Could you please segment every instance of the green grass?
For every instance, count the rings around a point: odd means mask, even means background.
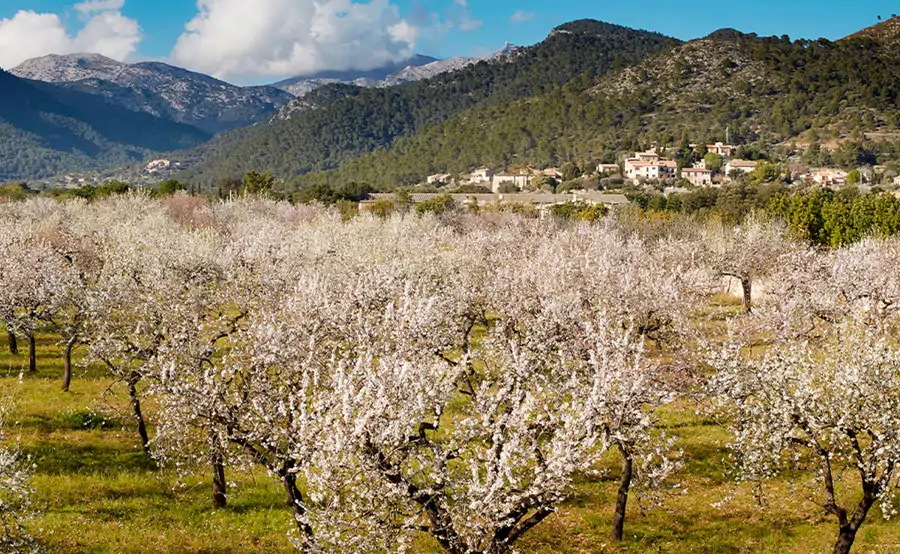
[[[160,472],[144,458],[129,419],[124,392],[98,368],[77,371],[69,394],[58,390],[62,367],[59,347],[51,336],[40,336],[38,373],[26,376],[17,394],[20,448],[35,464],[33,483],[40,515],[29,528],[47,550],[56,553],[133,553],[156,552],[189,553],[292,552],[286,536],[292,525],[279,485],[262,472],[228,476],[238,485],[230,491],[228,509],[212,511],[209,485],[202,477],[183,482],[172,475]],[[668,433],[677,436],[686,461],[663,508],[642,511],[635,501],[630,503],[624,544],[613,544],[608,537],[617,484],[617,461],[611,456],[604,479],[581,479],[572,500],[518,544],[518,551],[543,554],[644,552],[653,553],[802,553],[830,551],[837,524],[804,498],[803,490],[792,490],[785,481],[773,481],[767,488],[770,502],[766,510],[760,510],[749,487],[734,487],[725,469],[727,434],[698,413],[690,403],[669,407],[660,417]],[[855,552],[900,552],[900,524],[884,521],[875,509],[858,537]],[[28,367],[24,342],[17,357],[0,350],[0,388],[16,391],[17,375]],[[422,553],[440,552],[424,538],[416,549]],[[735,499],[714,508],[732,493]]]

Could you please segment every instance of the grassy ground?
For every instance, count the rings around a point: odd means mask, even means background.
[[[50,552],[145,553],[291,552],[286,536],[291,524],[280,489],[265,473],[228,476],[238,486],[231,491],[228,510],[212,511],[208,484],[200,479],[185,484],[156,470],[142,458],[135,431],[130,426],[123,394],[99,369],[79,370],[70,393],[59,393],[60,353],[53,337],[40,336],[37,375],[27,375],[18,393],[20,447],[35,463],[33,482],[41,515],[31,526],[32,532]],[[576,496],[519,545],[519,552],[552,553],[640,552],[679,553],[714,552],[827,552],[836,534],[836,523],[781,480],[767,486],[770,502],[765,511],[759,509],[749,487],[734,488],[724,470],[726,435],[686,404],[671,408],[663,415],[668,432],[678,437],[687,463],[678,476],[679,487],[667,498],[664,509],[641,511],[635,502],[630,503],[624,544],[612,544],[608,538],[616,487],[615,459],[610,460],[608,478],[580,482]],[[900,523],[883,521],[878,511],[874,511],[858,536],[855,552],[900,553]],[[0,389],[16,389],[16,376],[28,367],[24,340],[21,357],[0,352]],[[713,507],[734,492],[734,499],[719,507]],[[421,552],[438,552],[424,544]]]

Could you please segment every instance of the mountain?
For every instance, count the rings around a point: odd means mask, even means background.
[[[900,144],[890,141],[863,140],[867,133],[896,138],[900,120],[900,45],[858,38],[835,42],[765,38],[724,30],[647,58],[636,64],[596,78],[580,77],[561,87],[535,97],[487,104],[462,111],[443,122],[396,141],[388,148],[347,162],[339,169],[294,178],[294,184],[301,187],[317,184],[338,185],[361,181],[382,189],[421,183],[428,174],[469,172],[476,167],[489,166],[499,171],[523,166],[546,167],[575,161],[591,167],[603,156],[644,147],[651,141],[675,146],[683,143],[722,140],[728,127],[735,143],[787,148],[792,140],[815,141],[817,134],[851,141],[846,164],[869,163],[900,153]]]
[[[268,125],[259,125],[232,141],[225,139],[193,153],[203,161],[185,176],[210,185],[223,176],[236,176],[253,169],[269,171],[282,178],[336,167],[369,152],[389,148],[395,140],[413,135],[474,107],[517,100],[549,92],[582,75],[590,78],[639,61],[648,56],[677,46],[680,42],[662,35],[594,21],[580,21],[558,27],[542,42],[532,47],[515,49],[498,60],[485,60],[427,79],[384,88],[356,88],[343,85],[334,93],[334,84],[318,90],[323,95],[301,109],[288,106],[289,116],[274,118]],[[309,102],[306,97],[294,102]]]
[[[18,77],[52,83],[80,92],[98,95],[111,104],[136,112],[141,112],[193,126],[209,133],[215,133],[265,120],[294,97],[274,87],[238,87],[210,77],[158,62],[123,63],[95,54],[74,54],[62,56],[51,55],[29,60],[10,71]]]
[[[417,54],[411,58],[398,62],[390,63],[376,69],[357,71],[353,70],[321,72],[309,75],[293,77],[273,84],[272,86],[287,92],[295,96],[303,96],[315,89],[326,85],[340,83],[361,86],[376,86],[393,75],[401,72],[408,68],[423,66],[440,61],[433,57]]]
[[[456,57],[444,60],[438,60],[424,65],[416,66],[409,66],[394,74],[389,75],[384,79],[374,85],[381,87],[390,86],[427,79],[441,74],[458,70],[482,60],[482,58],[466,57]]]
[[[95,169],[137,162],[154,153],[193,147],[208,140],[210,136],[196,128],[108,104],[100,97],[57,85],[23,79],[0,69],[0,182],[19,179],[40,179],[64,172]]]
[[[271,85],[301,97],[321,87],[332,84],[347,84],[362,87],[371,87],[380,88],[427,79],[441,74],[458,70],[483,60],[488,61],[500,61],[517,50],[517,47],[507,42],[501,50],[494,54],[483,58],[473,57],[457,57],[444,60],[438,60],[431,57],[419,55],[405,61],[366,72],[356,72],[350,71],[321,73],[305,77],[296,77]]]
[[[862,30],[847,37],[843,40],[861,38],[868,38],[883,42],[896,42],[900,41],[900,17],[893,16],[889,19],[881,22],[875,25]]]

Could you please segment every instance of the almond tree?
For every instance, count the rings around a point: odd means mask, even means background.
[[[56,269],[52,265],[53,258],[46,243],[38,239],[28,221],[19,221],[8,219],[0,223],[0,257],[4,262],[0,268],[0,313],[11,334],[21,333],[28,339],[29,351],[29,373],[37,372],[35,334],[48,299],[47,279],[55,275]]]
[[[29,371],[36,371],[35,333],[38,327],[50,327],[62,337],[65,346],[63,390],[67,390],[71,377],[71,352],[79,338],[85,312],[84,295],[88,283],[89,259],[72,229],[84,205],[78,201],[62,205],[42,198],[7,207],[0,225],[0,247],[4,261],[0,274],[3,289],[0,293],[0,312],[7,325],[11,347],[15,344],[14,329],[20,329],[29,339]]]
[[[789,254],[797,245],[789,236],[789,229],[783,222],[752,216],[739,226],[734,227],[723,224],[714,224],[710,226],[700,246],[705,248],[710,264],[720,276],[737,279],[740,283],[742,291],[742,304],[745,312],[750,313],[752,309],[752,298],[753,284],[779,266],[782,257]]]
[[[179,287],[169,290],[168,309],[161,313],[161,325],[165,330],[152,356],[145,361],[141,369],[142,378],[147,381],[149,394],[161,395],[172,382],[197,386],[209,380],[217,380],[220,376],[217,372],[218,360],[226,356],[231,346],[229,339],[239,332],[250,310],[249,293],[245,298],[238,294],[238,289],[248,285],[233,274],[226,254],[217,235],[205,233],[186,233],[180,242],[178,270],[183,281]],[[206,407],[219,401],[217,397],[198,399],[185,411],[177,404],[161,411],[160,435],[156,439],[155,457],[164,461],[171,453],[171,441],[159,439],[173,430],[178,446],[190,444],[193,432],[202,431],[203,439],[193,442],[205,444],[203,451],[213,471],[213,503],[215,508],[224,508],[227,503],[224,442],[216,426],[210,424],[213,414]],[[195,450],[180,448],[179,453],[193,455],[193,462],[200,462]],[[215,392],[204,387],[209,394]]]
[[[35,335],[38,329],[48,325],[61,334],[65,342],[65,372],[63,390],[68,390],[68,384],[71,374],[71,351],[78,338],[78,329],[83,319],[83,309],[75,306],[85,290],[72,269],[71,262],[67,261],[42,237],[33,235],[23,235],[4,255],[4,267],[0,272],[4,290],[0,295],[0,310],[9,327],[24,334],[29,340],[29,372],[37,371],[36,360],[36,344]]]
[[[189,295],[168,313],[167,335],[144,370],[153,376],[150,390],[161,406],[155,453],[162,461],[177,464],[186,457],[196,462],[202,445],[207,438],[224,466],[262,465],[281,481],[293,509],[302,535],[308,529],[302,518],[305,511],[296,475],[306,458],[302,453],[318,436],[313,422],[285,408],[304,404],[302,383],[335,340],[329,320],[323,317],[322,306],[347,297],[345,289],[363,273],[378,268],[388,260],[397,261],[396,271],[403,272],[406,255],[394,256],[384,251],[410,251],[424,241],[430,246],[420,250],[427,253],[435,246],[429,237],[416,232],[422,227],[419,221],[395,222],[373,230],[365,220],[346,228],[339,220],[325,217],[310,223],[291,209],[252,215],[259,207],[256,201],[244,199],[235,204],[218,206],[215,217],[229,245],[218,253],[225,275],[211,287],[193,282]],[[267,334],[283,327],[289,321],[302,339],[296,348],[273,339]],[[417,230],[407,241],[383,240],[393,232],[408,233],[410,225]],[[239,213],[238,204],[249,204],[252,213]],[[385,272],[383,283],[396,280]],[[260,354],[278,346],[274,354]]]
[[[491,285],[491,293],[499,303],[515,311],[518,327],[532,331],[539,326],[529,319],[566,298],[567,307],[554,324],[557,331],[556,343],[567,349],[570,359],[583,360],[592,356],[590,334],[578,324],[613,325],[630,336],[631,348],[643,348],[643,340],[650,339],[669,348],[673,367],[685,354],[684,346],[690,335],[688,316],[697,300],[710,291],[710,279],[701,261],[692,254],[690,244],[667,237],[645,240],[612,226],[597,228],[583,226],[554,233],[556,240],[544,238],[535,242],[537,250],[525,252],[513,247],[501,265],[500,278]],[[637,417],[647,407],[655,407],[674,399],[674,386],[664,380],[665,371],[641,351],[639,367],[634,368],[631,379],[644,384],[616,405],[633,416],[626,427],[614,434],[610,446],[621,454],[622,468],[613,523],[613,539],[622,540],[627,503],[633,480],[653,486],[675,467],[666,456],[655,456],[667,448],[664,436],[652,441],[654,422],[650,412]],[[532,260],[531,264],[516,263],[516,257]],[[610,421],[621,422],[622,413],[610,417]],[[654,475],[662,467],[666,470]]]
[[[93,229],[90,220],[92,216],[83,202],[74,201],[66,203],[53,219],[43,218],[39,232],[41,237],[49,247],[44,253],[54,258],[47,263],[52,266],[52,272],[41,273],[41,278],[46,281],[47,297],[39,318],[41,323],[56,332],[62,338],[64,370],[62,381],[62,391],[68,392],[72,378],[72,357],[74,348],[86,340],[85,327],[87,323],[89,290],[96,285],[97,275],[102,266],[94,251],[91,239]]]
[[[557,251],[542,248],[543,241],[518,240],[519,248],[501,255],[505,262],[496,266],[498,244],[509,244],[504,232],[477,235],[486,245],[463,243],[458,246],[477,267],[483,261],[471,260],[473,252],[495,252],[488,264],[500,273],[494,290],[471,291],[480,278],[459,278],[435,290],[410,281],[378,304],[362,303],[337,327],[342,347],[323,359],[318,381],[331,379],[325,389],[338,397],[320,410],[329,440],[311,450],[312,458],[303,466],[309,493],[306,516],[317,543],[333,550],[400,548],[416,533],[427,532],[448,552],[505,552],[528,531],[552,514],[570,492],[574,476],[591,472],[609,447],[621,449],[628,466],[648,482],[660,481],[676,466],[668,460],[668,442],[657,437],[647,406],[664,402],[670,397],[655,379],[659,369],[643,353],[643,335],[624,319],[600,310],[593,294],[585,296],[565,279],[574,270]],[[491,313],[486,339],[472,340],[467,313]],[[353,288],[352,296],[381,286],[382,279]],[[557,228],[559,244],[571,245],[579,242]],[[539,238],[545,231],[530,229]],[[300,333],[292,341],[303,343]]]
[[[182,236],[158,204],[140,196],[113,199],[102,204],[93,213],[97,229],[94,234],[94,248],[101,264],[94,287],[89,290],[87,301],[88,312],[86,333],[91,337],[87,347],[87,363],[102,362],[113,375],[125,383],[143,450],[150,457],[150,441],[138,386],[144,376],[144,366],[155,357],[167,334],[166,324],[171,310],[177,306],[177,293],[187,286],[192,274],[192,264],[182,264]]]
[[[836,250],[823,259],[829,276],[822,284],[827,290],[823,296],[831,301],[831,311],[877,328],[895,325],[900,314],[900,274],[897,270],[900,265],[900,241],[896,237],[883,240],[867,239],[848,247]]]
[[[30,498],[32,492],[28,483],[29,475],[20,457],[11,442],[7,425],[11,407],[9,398],[0,394],[0,552],[19,553],[38,552],[36,545],[26,532],[24,525],[32,516]]]
[[[900,457],[900,353],[890,341],[867,328],[851,324],[840,328],[839,338],[816,347],[813,343],[794,341],[779,343],[762,358],[746,358],[737,343],[711,354],[711,364],[718,372],[712,388],[734,437],[736,468],[739,479],[759,483],[798,465],[815,467],[818,492],[810,497],[838,522],[838,536],[833,549],[836,554],[848,553],[871,508],[880,500],[884,517],[894,515],[893,497]],[[839,494],[835,483],[846,471],[856,472],[856,487],[852,494]]]
[[[787,255],[780,257],[779,266],[771,273],[765,302],[761,305],[754,330],[741,328],[742,332],[764,336],[774,334],[781,338],[798,338],[819,339],[829,334],[834,323],[850,320],[872,328],[876,332],[889,334],[895,332],[900,319],[900,278],[896,269],[900,263],[900,240],[892,238],[884,240],[867,239],[850,246],[834,250],[820,250],[796,247]]]

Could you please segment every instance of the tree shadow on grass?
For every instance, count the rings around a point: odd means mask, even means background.
[[[121,446],[75,445],[46,441],[37,441],[24,447],[22,451],[36,466],[36,473],[48,475],[77,474],[104,474],[141,471],[156,471],[156,463],[148,458],[139,450],[131,452],[122,450]]]

